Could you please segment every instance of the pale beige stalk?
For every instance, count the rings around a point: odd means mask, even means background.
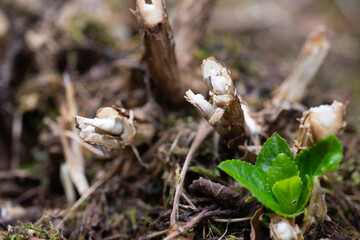
[[[299,102],[303,97],[306,91],[306,88],[317,72],[324,60],[328,52],[330,45],[326,35],[326,30],[324,26],[319,26],[313,31],[309,34],[298,58],[291,72],[284,81],[279,88],[278,91],[273,100],[273,102],[276,105],[282,102]]]

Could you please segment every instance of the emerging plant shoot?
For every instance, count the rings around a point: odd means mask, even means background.
[[[249,111],[242,102],[240,98],[237,94],[230,75],[230,71],[224,67],[212,57],[211,57],[204,60],[202,64],[202,74],[209,91],[209,94],[211,98],[209,103],[201,94],[195,94],[190,90],[187,91],[185,96],[186,100],[192,104],[199,112],[215,129],[219,134],[227,140],[237,139],[238,140],[243,140],[251,136],[257,136],[262,128],[251,118]]]
[[[317,107],[313,107],[309,110],[305,112],[300,120],[300,130],[296,145],[299,149],[308,147],[315,143],[321,139],[326,137],[332,134],[335,135],[340,135],[346,124],[344,120],[345,112],[346,105],[338,101],[334,101],[331,105],[321,105]]]
[[[98,110],[94,119],[91,119],[78,116],[75,117],[76,125],[80,130],[80,137],[86,142],[91,144],[95,144],[107,147],[113,149],[120,149],[124,146],[131,144],[134,139],[136,132],[135,126],[133,122],[133,115],[132,111],[127,111],[124,109],[120,109],[116,107],[106,107]]]
[[[302,213],[307,205],[311,192],[314,181],[329,170],[335,170],[342,159],[342,148],[340,142],[335,136],[331,135],[321,140],[311,147],[301,152],[294,157],[293,156],[287,143],[278,134],[274,134],[264,144],[259,154],[255,165],[239,160],[228,160],[221,163],[218,167],[228,174],[245,187],[249,189],[255,197],[267,207],[276,213],[288,217],[292,217]]]

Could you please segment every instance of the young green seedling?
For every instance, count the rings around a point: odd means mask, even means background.
[[[294,157],[286,141],[277,134],[273,134],[264,144],[259,154],[255,165],[239,160],[228,160],[221,163],[218,167],[224,171],[245,187],[250,190],[255,197],[268,208],[278,214],[288,217],[292,217],[302,213],[308,203],[314,181],[329,170],[336,170],[342,159],[342,147],[339,141],[335,136],[331,135],[321,140],[311,147],[301,152]]]

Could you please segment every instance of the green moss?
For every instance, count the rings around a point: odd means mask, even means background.
[[[11,228],[11,231],[5,232],[0,234],[1,237],[6,240],[25,240],[32,236],[35,237],[43,239],[52,240],[57,240],[61,239],[61,235],[59,231],[53,227],[52,223],[50,222],[49,226],[40,226],[36,227],[31,224],[27,224],[19,222],[21,224],[19,225]]]
[[[81,15],[74,19],[67,32],[71,40],[77,43],[84,43],[88,39],[92,40],[101,44],[111,46],[115,44],[109,33],[108,28],[105,24],[95,17],[90,15],[88,16]]]

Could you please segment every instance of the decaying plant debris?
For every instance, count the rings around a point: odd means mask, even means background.
[[[87,143],[100,145],[108,148],[115,149],[121,149],[123,146],[130,145],[133,141],[136,134],[136,129],[134,123],[134,118],[132,110],[127,112],[125,109],[119,109],[119,111],[116,107],[108,108],[102,108],[98,110],[94,119],[90,119],[77,116],[75,117],[76,125],[80,130],[80,137]]]
[[[69,1],[21,1],[5,0],[0,2],[0,167],[0,239],[252,239],[359,239],[360,140],[356,123],[358,96],[354,94],[359,74],[356,38],[359,32],[356,28],[360,14],[350,14],[348,9],[357,9],[345,1],[332,1],[322,6],[325,14],[311,11],[320,7],[316,1],[298,1],[290,6],[283,2],[255,3],[251,1],[182,0]],[[330,135],[336,135],[341,141],[344,157],[338,171],[329,173],[315,181],[307,209],[292,218],[285,218],[265,208],[249,191],[222,172],[218,166],[227,159],[237,159],[253,164],[263,144],[275,132],[279,133],[291,148],[289,155],[299,153]],[[304,44],[296,61],[292,63],[304,40]]]

